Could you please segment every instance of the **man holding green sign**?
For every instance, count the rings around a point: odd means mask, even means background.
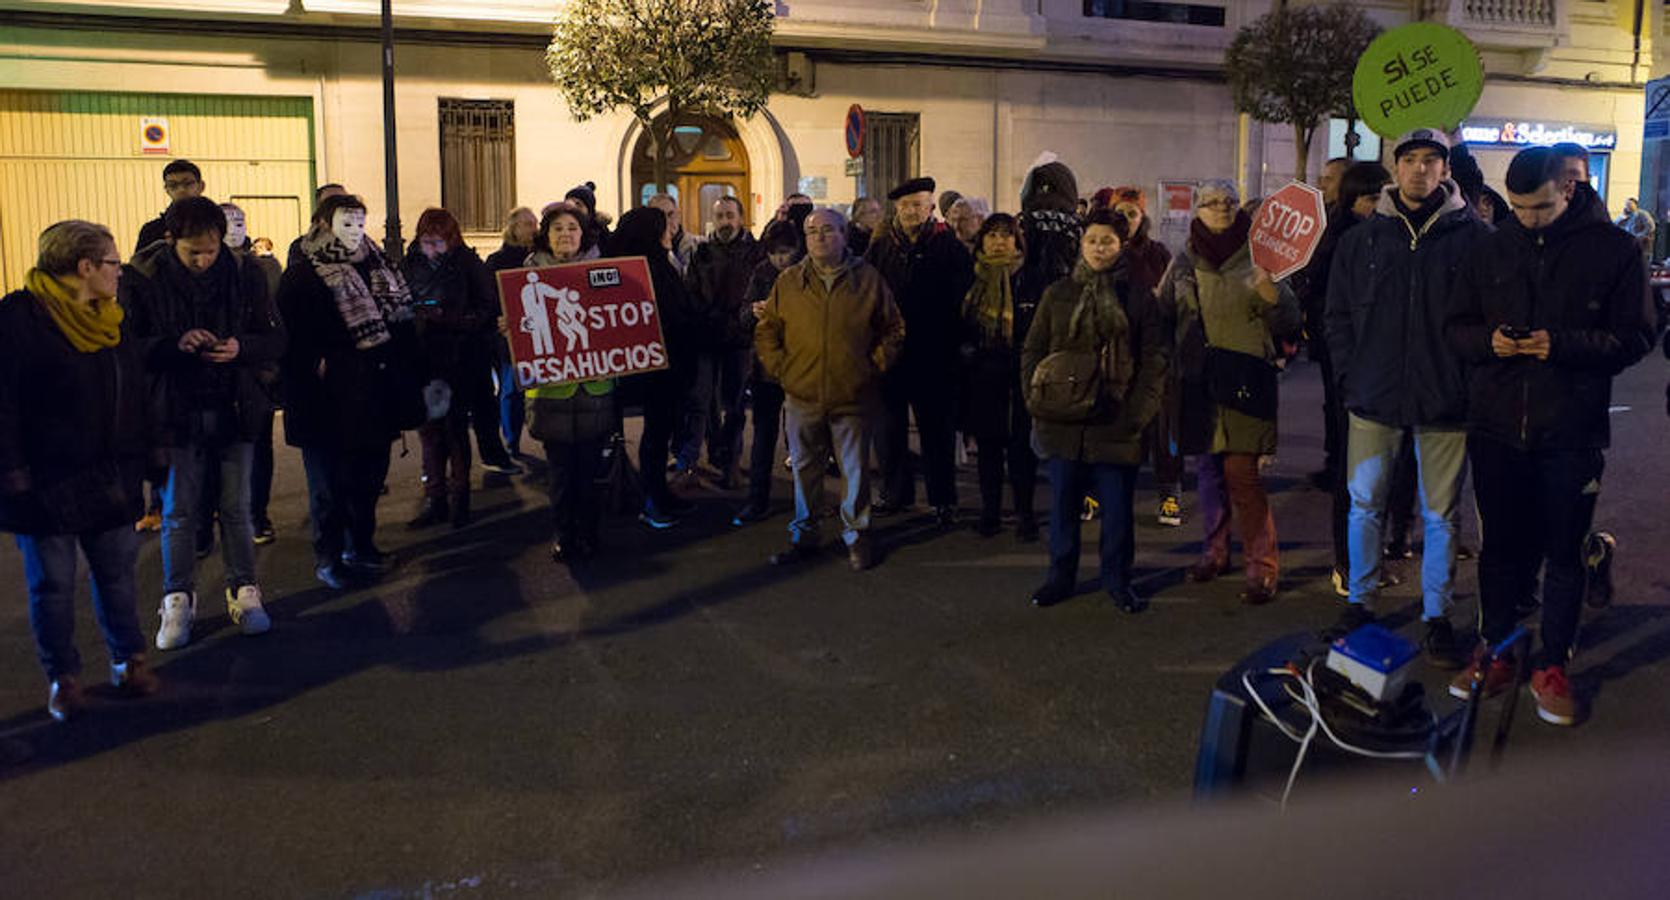
[[[1422,127],[1402,136],[1395,145],[1394,183],[1385,188],[1372,218],[1342,238],[1331,269],[1325,317],[1328,343],[1348,415],[1347,475],[1351,506],[1348,523],[1351,604],[1339,626],[1346,632],[1374,618],[1369,609],[1378,585],[1390,481],[1404,433],[1413,432],[1425,534],[1422,568],[1424,647],[1431,664],[1454,669],[1465,661],[1449,620],[1459,527],[1459,497],[1466,450],[1466,399],[1461,364],[1449,350],[1442,331],[1451,302],[1452,274],[1470,261],[1475,245],[1491,230],[1475,216],[1450,174],[1450,142],[1444,131]]]
[[[1374,619],[1369,607],[1378,587],[1390,481],[1405,433],[1413,434],[1425,532],[1422,568],[1424,648],[1431,664],[1459,668],[1465,661],[1450,621],[1459,524],[1459,497],[1466,453],[1466,399],[1461,364],[1449,350],[1443,334],[1456,268],[1467,265],[1477,243],[1491,230],[1475,216],[1451,172],[1452,139],[1449,135],[1472,109],[1482,93],[1483,74],[1477,51],[1463,34],[1436,23],[1415,23],[1377,37],[1359,60],[1353,83],[1354,101],[1366,125],[1394,141],[1394,182],[1385,188],[1370,219],[1344,236],[1334,255],[1326,301],[1325,332],[1348,417],[1347,443],[1349,603],[1338,629],[1346,632]]]

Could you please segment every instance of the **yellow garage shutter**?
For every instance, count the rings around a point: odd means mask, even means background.
[[[0,286],[17,289],[36,257],[38,234],[51,223],[70,218],[88,219],[111,227],[124,260],[132,251],[141,227],[167,205],[160,171],[173,158],[189,159],[201,168],[209,198],[238,203],[246,209],[249,235],[271,237],[280,255],[306,223],[314,186],[313,133],[311,98],[75,92],[0,91]],[[169,153],[145,154],[142,121],[166,120]]]

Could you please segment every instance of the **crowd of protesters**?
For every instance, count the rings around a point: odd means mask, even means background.
[[[163,170],[170,203],[124,265],[108,228],[76,219],[47,228],[24,286],[0,302],[0,527],[18,534],[50,714],[67,719],[85,704],[72,629],[78,547],[92,572],[93,601],[120,694],[157,691],[146,650],[186,646],[200,605],[194,566],[220,540],[228,617],[246,635],[270,629],[253,548],[277,538],[269,517],[275,408],[305,469],[317,580],[337,591],[379,577],[391,563],[375,542],[393,442],[415,430],[422,446],[422,504],[407,528],[469,527],[473,457],[494,473],[519,473],[526,436],[544,447],[557,563],[575,566],[599,554],[610,493],[635,494],[639,521],[656,531],[678,527],[697,489],[743,491],[734,527],[767,520],[782,434],[795,493],[788,545],[768,558],[783,567],[819,556],[826,478],[840,476],[836,516],[852,570],[878,563],[871,522],[915,508],[918,469],[934,526],[958,525],[957,462],[973,445],[979,495],[976,531],[989,539],[1004,531],[1006,485],[1015,540],[1039,539],[1035,500],[1041,463],[1049,489],[1047,574],[1030,603],[1048,608],[1076,594],[1082,522],[1100,517],[1099,582],[1113,607],[1135,614],[1148,606],[1132,582],[1138,468],[1152,465],[1160,526],[1183,525],[1185,460],[1193,456],[1201,554],[1186,576],[1201,583],[1235,571],[1231,535],[1240,537],[1243,603],[1273,602],[1281,583],[1280,542],[1262,473],[1277,449],[1281,369],[1305,345],[1324,376],[1325,465],[1312,479],[1333,494],[1334,587],[1346,602],[1337,631],[1369,623],[1388,559],[1406,556],[1417,500],[1422,534],[1423,647],[1432,663],[1462,670],[1451,691],[1504,689],[1513,673],[1457,638],[1451,619],[1464,476],[1471,470],[1481,522],[1479,640],[1497,641],[1540,604],[1543,625],[1531,688],[1543,719],[1567,725],[1579,717],[1565,674],[1585,593],[1604,589],[1612,539],[1590,530],[1604,462],[1611,378],[1647,353],[1655,339],[1638,215],[1613,225],[1577,154],[1538,147],[1518,154],[1497,194],[1451,135],[1420,129],[1395,142],[1392,167],[1333,160],[1322,174],[1330,221],[1310,268],[1280,282],[1254,264],[1249,241],[1256,204],[1225,179],[1200,183],[1187,236],[1174,250],[1158,240],[1140,187],[1106,187],[1084,196],[1071,169],[1050,157],[1027,172],[1015,215],[915,177],[844,212],[792,194],[756,237],[736,197],[713,202],[705,235],[687,233],[677,197],[660,193],[611,222],[587,183],[542,208],[509,211],[500,248],[482,260],[446,209],[426,210],[399,262],[366,236],[367,206],[337,184],[320,188],[310,225],[279,265],[269,240],[251,241],[240,208],[207,200],[200,170],[181,159]],[[630,255],[648,259],[669,365],[656,373],[561,384],[518,384],[510,357],[494,273]],[[142,530],[160,528],[163,580],[155,639],[140,630],[135,564]],[[624,451],[623,416],[642,415],[635,476]]]

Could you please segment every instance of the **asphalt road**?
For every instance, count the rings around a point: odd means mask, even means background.
[[[769,873],[786,858],[827,847],[884,847],[928,833],[980,835],[1055,814],[1141,810],[1188,794],[1204,704],[1214,681],[1238,659],[1276,637],[1329,624],[1339,610],[1328,586],[1327,498],[1303,480],[1320,462],[1316,372],[1300,365],[1284,384],[1282,449],[1270,474],[1284,563],[1283,595],[1270,607],[1240,607],[1235,577],[1204,587],[1180,582],[1199,545],[1196,522],[1165,530],[1152,523],[1152,490],[1139,491],[1139,586],[1155,598],[1148,614],[1128,617],[1102,602],[1086,558],[1083,596],[1044,612],[1026,603],[1044,570],[1043,546],[934,529],[924,520],[882,521],[883,563],[872,572],[850,574],[839,557],[787,572],[764,564],[785,537],[786,514],[742,531],[727,526],[734,498],[712,495],[680,529],[652,534],[626,517],[608,524],[606,556],[574,571],[551,563],[543,489],[534,476],[492,483],[476,494],[477,523],[462,532],[403,530],[417,499],[416,446],[395,465],[380,538],[400,565],[381,585],[337,595],[312,578],[299,457],[282,447],[273,509],[281,540],[258,554],[275,629],[263,638],[241,638],[210,602],[189,648],[154,657],[166,687],[158,698],[131,703],[98,697],[87,716],[66,726],[50,723],[29,632],[19,555],[9,540],[0,551],[0,744],[31,758],[0,768],[0,872],[6,896],[228,896],[388,897],[589,895],[680,872]],[[1670,739],[1670,569],[1664,561],[1670,422],[1664,415],[1665,360],[1655,355],[1621,378],[1598,524],[1619,534],[1617,605],[1588,619],[1574,679],[1594,710],[1580,729],[1558,730],[1522,716],[1508,753],[1521,759],[1573,747]],[[141,556],[141,622],[154,634],[161,570],[153,537]],[[78,634],[92,682],[103,672],[104,655],[83,596]],[[1412,583],[1388,592],[1384,608],[1413,635],[1419,599]],[[1471,623],[1475,608],[1473,564],[1463,563],[1456,622]],[[971,469],[962,471],[964,507],[976,505]],[[201,583],[215,589],[220,562],[203,563]]]

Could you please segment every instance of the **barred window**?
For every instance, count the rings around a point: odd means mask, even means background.
[[[896,185],[920,175],[920,116],[915,113],[896,113],[866,112],[866,135],[863,153],[864,167],[865,196],[883,198]]]
[[[1084,0],[1084,16],[1093,17],[1189,25],[1222,27],[1225,23],[1225,10],[1221,6],[1168,2],[1156,2],[1152,0]]]
[[[439,105],[442,205],[457,218],[463,230],[469,232],[500,231],[506,211],[515,206],[515,182],[514,102],[507,100],[477,100],[440,98]]]

